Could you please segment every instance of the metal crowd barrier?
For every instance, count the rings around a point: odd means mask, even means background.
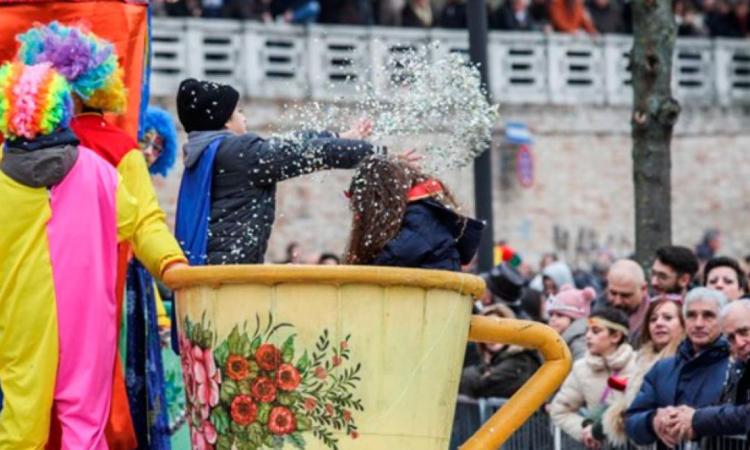
[[[540,410],[535,413],[499,450],[586,450],[582,443],[576,441],[568,436],[559,428],[553,425],[550,418],[544,411]],[[454,450],[470,436],[501,406],[507,401],[502,398],[485,398],[475,399],[459,394],[449,449]],[[743,436],[729,436],[725,437],[706,438],[699,442],[689,442],[678,445],[674,450],[747,450],[750,446],[750,442]],[[645,446],[637,446],[630,444],[624,447],[613,446],[605,443],[600,450],[657,450],[657,445]]]
[[[468,34],[464,31],[436,29],[428,30],[396,28],[312,25],[307,27],[225,20],[154,18],[153,25],[152,93],[158,96],[173,96],[180,81],[188,75],[232,84],[248,96],[257,98],[339,100],[353,99],[362,92],[356,88],[356,81],[366,81],[385,96],[403,78],[381,69],[387,64],[394,63],[408,50],[431,41],[442,42],[432,57],[438,58],[446,53],[462,54],[468,59]],[[572,104],[627,105],[632,102],[628,56],[632,43],[632,37],[612,35],[595,38],[556,34],[491,32],[488,43],[488,70],[493,97],[503,104]],[[678,39],[673,64],[673,94],[685,105],[750,105],[750,42],[746,40],[718,39]]]

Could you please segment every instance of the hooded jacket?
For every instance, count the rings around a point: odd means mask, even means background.
[[[363,159],[377,150],[372,145],[363,141],[339,139],[331,132],[298,132],[289,139],[264,139],[253,133],[236,135],[226,130],[214,131],[196,131],[189,133],[188,140],[183,149],[187,169],[195,166],[210,143],[218,138],[224,138],[216,153],[213,165],[209,230],[207,249],[207,264],[250,264],[263,262],[275,217],[276,193],[276,183],[291,178],[321,170],[339,168],[352,169]]]
[[[570,373],[550,405],[549,410],[553,422],[576,441],[582,441],[583,422],[586,418],[579,413],[580,408],[585,408],[591,413],[606,407],[623,394],[608,387],[608,379],[612,374],[621,377],[630,378],[635,370],[635,353],[629,343],[622,343],[615,352],[605,357],[593,355],[587,352],[583,358],[575,362]]]
[[[729,348],[725,339],[720,337],[704,350],[696,354],[689,339],[685,339],[680,345],[675,356],[658,361],[645,376],[638,395],[625,413],[625,428],[628,437],[638,445],[648,445],[658,441],[658,439],[653,429],[653,419],[657,409],[666,406],[683,405],[700,408],[714,404],[719,401],[729,365]],[[658,448],[666,448],[660,440]]]
[[[585,337],[588,327],[588,323],[587,318],[581,318],[573,321],[563,333],[561,336],[568,346],[574,362],[585,356],[586,344]]]
[[[463,264],[468,264],[476,253],[484,224],[471,218],[463,217],[434,199],[428,198],[408,203],[401,228],[395,237],[387,243],[379,255],[374,258],[372,265],[392,266],[460,271]]]

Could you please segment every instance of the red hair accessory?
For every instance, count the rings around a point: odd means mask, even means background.
[[[441,183],[434,179],[429,179],[425,181],[414,186],[408,191],[407,196],[408,201],[415,201],[433,196],[435,194],[442,193],[444,189]]]

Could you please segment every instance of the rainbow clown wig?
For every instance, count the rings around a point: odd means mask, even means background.
[[[122,70],[118,63],[116,51],[112,43],[97,36],[82,26],[66,26],[54,21],[46,25],[37,25],[15,38],[21,43],[17,55],[18,60],[27,64],[37,64],[43,62],[50,62],[70,83],[73,91],[87,107],[106,112],[119,113],[124,111],[127,99]]]
[[[29,66],[19,62],[8,62],[0,67],[0,132],[7,139],[12,140],[20,138],[33,139],[41,135],[48,135],[57,130],[68,126],[73,115],[73,105],[70,85],[48,62]]]

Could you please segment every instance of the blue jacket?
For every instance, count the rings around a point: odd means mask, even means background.
[[[735,382],[730,382],[729,390],[732,398],[727,398],[728,401],[720,405],[697,409],[693,417],[692,426],[697,437],[736,435],[747,435],[750,431],[750,371],[744,363],[737,363],[733,368],[733,373],[738,375]]]
[[[460,216],[437,201],[430,199],[423,199],[408,204],[399,233],[390,241],[373,261],[372,265],[392,266],[460,271],[462,264],[468,264],[476,253],[484,224],[476,220]]]
[[[681,343],[675,356],[658,361],[646,375],[639,393],[625,414],[625,425],[627,436],[639,445],[648,445],[657,441],[657,437],[653,429],[653,418],[658,408],[669,406],[686,405],[695,408],[700,408],[714,404],[719,401],[729,365],[729,350],[727,341],[721,336],[709,348],[696,355],[688,338]]]

